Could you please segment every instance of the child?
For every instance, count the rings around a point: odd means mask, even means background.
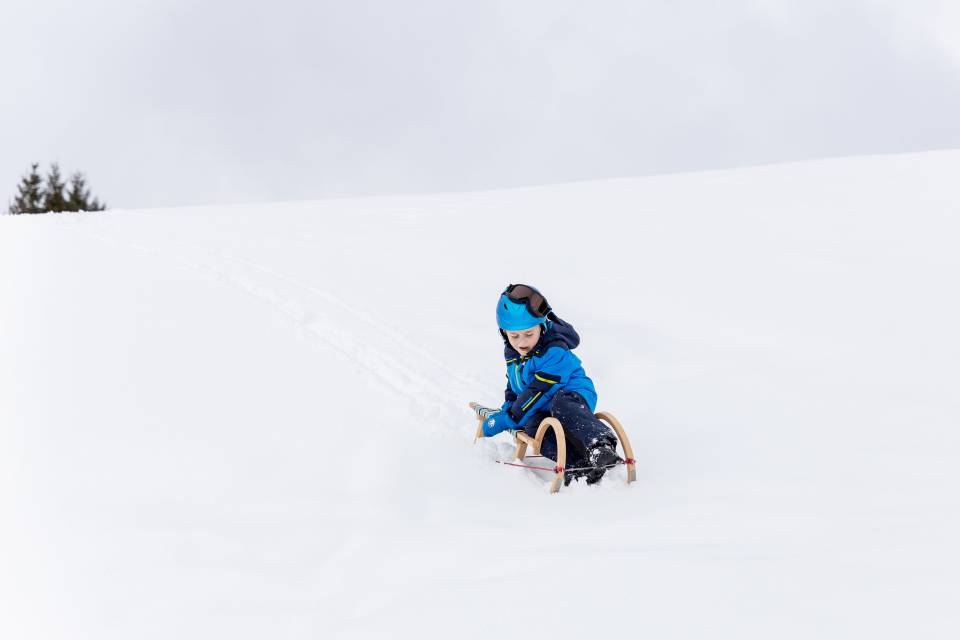
[[[580,339],[574,328],[556,316],[542,294],[532,286],[517,284],[508,286],[499,299],[497,309],[497,322],[504,341],[508,383],[505,392],[505,401],[500,411],[488,416],[483,425],[484,436],[489,437],[506,430],[522,429],[531,436],[535,435],[541,419],[550,416],[558,419],[563,427],[567,445],[567,467],[574,470],[565,474],[565,485],[575,478],[584,477],[589,485],[599,481],[608,467],[622,461],[616,453],[616,438],[611,429],[594,416],[597,396],[593,383],[585,373],[580,359],[570,351],[579,345]],[[556,461],[556,440],[552,430],[548,430],[541,447],[541,454]]]

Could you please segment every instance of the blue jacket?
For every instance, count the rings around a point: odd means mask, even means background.
[[[592,413],[596,410],[597,396],[593,383],[584,371],[579,358],[570,351],[580,344],[579,336],[572,326],[566,323],[552,313],[551,319],[546,322],[546,329],[529,355],[524,357],[511,347],[503,333],[508,382],[505,392],[505,401],[502,408],[518,427],[523,427],[529,416],[544,408],[548,409],[553,398],[560,389],[580,394],[588,404]]]

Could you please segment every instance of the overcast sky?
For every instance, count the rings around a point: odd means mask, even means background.
[[[960,11],[955,0],[614,0],[392,0],[293,1],[99,0],[1,0],[0,15],[0,205],[5,205],[31,161],[59,161],[65,172],[84,170],[94,191],[113,208],[302,199],[330,196],[476,189],[746,165],[829,156],[960,147]]]

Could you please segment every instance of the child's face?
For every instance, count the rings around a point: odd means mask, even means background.
[[[541,329],[540,324],[530,328],[518,331],[507,331],[506,333],[510,346],[520,353],[522,357],[526,355],[533,349],[539,339],[541,334]]]

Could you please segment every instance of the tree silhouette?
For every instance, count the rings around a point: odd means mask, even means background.
[[[90,191],[86,187],[86,183],[85,178],[81,172],[76,172],[71,176],[70,186],[67,196],[67,210],[72,211],[100,211],[106,208],[105,203],[101,205],[97,199],[90,200]]]
[[[29,173],[23,177],[17,188],[18,193],[9,209],[9,214],[18,214],[73,211],[101,211],[106,209],[106,203],[101,204],[97,198],[91,199],[84,175],[80,172],[76,172],[72,175],[68,192],[64,192],[66,186],[63,180],[58,163],[52,163],[45,182],[38,172],[39,163],[32,163]]]
[[[67,202],[64,193],[64,189],[65,185],[62,179],[58,163],[53,163],[47,175],[44,197],[44,210],[51,212],[61,212],[65,211]]]
[[[32,163],[31,168],[29,173],[23,177],[17,188],[19,193],[9,208],[10,214],[35,214],[44,212],[43,206],[44,194],[42,188],[42,179],[38,172],[39,163]]]

